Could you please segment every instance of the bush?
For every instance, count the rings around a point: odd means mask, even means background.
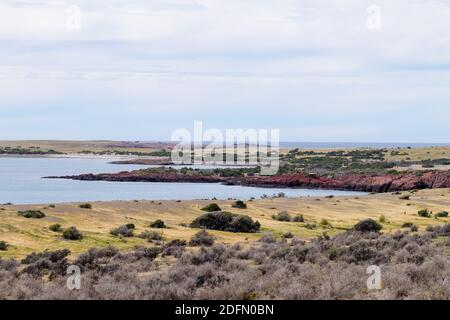
[[[294,237],[294,236],[291,232],[287,232],[285,233],[281,236],[285,239],[290,239]]]
[[[222,211],[222,210],[216,203],[212,203],[208,205],[201,209],[202,211],[209,212],[213,212]]]
[[[64,239],[73,240],[79,240],[83,238],[83,235],[78,231],[76,227],[72,226],[66,229],[65,229],[62,235]]]
[[[54,232],[61,232],[62,230],[62,228],[60,224],[53,224],[49,226],[49,230],[53,231]]]
[[[42,212],[39,210],[27,210],[23,211],[18,211],[18,215],[27,218],[32,218],[37,219],[44,218],[46,215]]]
[[[264,243],[276,243],[276,239],[274,235],[271,233],[266,233],[257,241]]]
[[[192,237],[189,243],[190,246],[212,246],[214,243],[214,236],[210,235],[207,231],[203,230],[201,230]]]
[[[192,222],[190,226],[194,228],[204,228],[214,230],[218,230],[232,232],[245,232],[249,233],[258,232],[260,228],[260,225],[258,221],[254,222],[253,219],[248,216],[244,215],[238,215],[227,212],[221,212],[212,212],[204,214],[197,218]]]
[[[153,247],[149,248],[144,248],[142,253],[145,258],[152,260],[154,260],[158,255],[161,251],[161,248],[159,247]]]
[[[401,200],[410,200],[410,195],[404,195],[398,198]]]
[[[232,205],[233,208],[243,209],[247,209],[247,204],[240,200],[236,200],[238,201],[235,201]]]
[[[0,251],[6,251],[8,247],[7,243],[4,241],[0,241]]]
[[[166,228],[166,226],[163,220],[159,219],[155,220],[157,221],[152,222],[149,226],[152,228]]]
[[[125,225],[127,226],[126,227],[131,230],[134,230],[136,228],[134,224],[130,223]]]
[[[316,227],[316,224],[312,223],[309,223],[305,225],[305,229],[306,228],[310,230],[316,229],[317,225]]]
[[[421,217],[430,218],[432,214],[432,212],[427,209],[423,209],[418,211],[418,215]]]
[[[161,241],[163,238],[162,233],[157,232],[153,231],[145,231],[138,235],[139,238],[145,239],[149,241]]]
[[[387,223],[387,220],[385,216],[383,215],[382,214],[379,218],[378,222],[379,220],[379,224],[380,223],[384,224]]]
[[[28,255],[23,259],[21,261],[22,264],[30,264],[35,263],[41,260],[46,259],[50,261],[51,262],[56,262],[60,261],[64,259],[68,256],[70,255],[71,251],[67,249],[63,249],[59,250],[51,251],[38,252],[38,253],[34,252]]]
[[[437,218],[444,218],[448,217],[449,213],[446,211],[442,211],[435,214],[436,219]]]
[[[320,225],[325,226],[331,226],[331,224],[327,219],[323,218],[322,218],[320,222]]]
[[[115,236],[119,236],[120,235],[124,237],[133,237],[133,233],[134,229],[131,229],[126,226],[128,225],[123,225],[111,230],[110,233],[111,234]]]
[[[402,228],[411,228],[414,224],[411,222],[406,222],[402,224]]]
[[[273,215],[272,217],[274,220],[286,222],[290,222],[292,219],[290,215],[286,211],[282,211],[283,212],[279,212],[277,215]]]
[[[186,245],[186,241],[184,240],[175,239],[164,245],[162,249],[162,256],[173,256],[179,258],[182,254],[184,250]]]
[[[297,215],[291,220],[294,222],[304,222],[304,218],[303,215]]]
[[[418,227],[418,226],[410,222],[405,222],[407,223],[403,223],[402,228],[408,228],[413,232],[417,232],[419,228]]]
[[[367,219],[359,222],[354,226],[354,230],[366,233],[369,232],[377,232],[381,230],[383,228],[382,227],[379,223],[372,219]]]
[[[92,209],[92,205],[89,203],[84,203],[82,204],[81,204],[77,207],[84,209]]]

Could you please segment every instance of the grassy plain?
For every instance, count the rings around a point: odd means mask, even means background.
[[[30,205],[2,206],[0,212],[0,240],[7,241],[10,246],[7,251],[0,251],[0,257],[22,257],[31,252],[67,248],[75,255],[93,247],[103,247],[111,244],[122,249],[131,249],[137,245],[151,245],[144,240],[136,237],[130,238],[121,238],[110,235],[109,230],[123,224],[132,223],[136,225],[136,235],[145,230],[150,230],[149,223],[157,219],[162,219],[168,225],[169,229],[152,229],[162,231],[166,240],[179,239],[190,239],[198,230],[184,226],[203,213],[200,209],[213,201],[201,200],[193,201],[128,201],[92,202],[93,209],[80,209],[77,203],[56,204],[54,208],[44,205]],[[427,208],[436,213],[442,211],[450,211],[450,189],[420,190],[414,193],[404,192],[403,195],[410,194],[410,200],[401,200],[399,194],[377,194],[355,197],[313,198],[277,198],[259,199],[247,202],[248,209],[236,209],[231,207],[232,201],[214,201],[224,210],[248,215],[260,222],[262,226],[262,233],[250,234],[211,231],[218,242],[231,243],[256,241],[265,232],[270,232],[279,237],[286,232],[291,232],[300,238],[307,240],[326,232],[331,236],[350,228],[361,219],[369,218],[378,219],[384,215],[383,232],[391,232],[401,229],[403,223],[410,222],[419,226],[419,232],[424,230],[426,226],[450,222],[450,218],[422,218],[417,215],[418,210]],[[84,239],[77,241],[64,240],[59,233],[49,231],[49,225],[59,223],[64,227],[75,226],[85,235]],[[271,216],[285,210],[292,216],[302,214],[305,219],[304,223],[274,221]],[[27,219],[17,215],[17,211],[30,209],[45,211],[46,217],[42,219]],[[323,218],[330,223],[332,227],[320,225]],[[307,223],[318,225],[314,230],[306,228]]]

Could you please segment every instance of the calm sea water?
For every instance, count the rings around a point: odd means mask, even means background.
[[[169,183],[128,182],[82,181],[59,179],[43,179],[44,176],[50,176],[71,175],[85,173],[108,173],[133,170],[150,166],[128,165],[116,165],[107,163],[107,160],[99,159],[50,158],[0,158],[0,203],[29,204],[88,201],[129,200],[139,199],[158,200],[180,200],[214,198],[223,199],[231,198],[248,199],[252,197],[258,198],[265,194],[269,196],[283,191],[289,197],[339,195],[360,195],[365,193],[338,191],[250,187],[234,186],[227,186],[219,184]]]

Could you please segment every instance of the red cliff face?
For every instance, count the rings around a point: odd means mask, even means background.
[[[49,178],[61,178],[79,180],[127,181],[156,182],[183,182],[206,183],[219,183],[232,184],[261,187],[281,187],[304,188],[329,189],[372,192],[382,192],[403,191],[417,189],[450,188],[450,173],[443,171],[424,172],[422,176],[415,173],[408,173],[392,175],[373,176],[363,175],[349,175],[338,178],[318,177],[309,177],[302,174],[288,174],[276,176],[237,177],[227,178],[217,176],[185,175],[174,172],[152,173],[143,173],[139,171],[132,171],[109,174],[84,174],[75,176],[51,177]]]
[[[344,176],[338,179],[334,178],[318,177],[307,177],[302,174],[289,174],[277,176],[265,177],[248,177],[243,179],[242,185],[265,186],[277,186],[305,188],[336,189],[360,191],[373,192],[382,192],[401,191],[417,189],[438,188],[450,188],[450,173],[442,171],[434,171],[425,173],[421,176],[414,173],[409,173],[394,175],[373,176],[357,175],[350,175]]]

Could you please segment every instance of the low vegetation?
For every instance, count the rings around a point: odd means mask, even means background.
[[[437,218],[447,218],[449,214],[447,211],[442,211],[435,214],[436,219]]]
[[[247,204],[241,200],[236,200],[238,201],[235,201],[232,205],[233,208],[242,209],[247,209]]]
[[[450,296],[449,278],[450,260],[448,254],[450,230],[450,225],[430,227],[423,235],[400,232],[384,234],[372,231],[376,222],[366,220],[359,223],[364,231],[357,231],[357,227],[331,238],[327,236],[320,236],[307,243],[296,238],[277,240],[272,234],[265,234],[260,240],[248,246],[215,244],[201,247],[196,250],[187,250],[185,241],[175,240],[162,246],[138,247],[130,252],[122,252],[112,247],[88,250],[72,262],[68,260],[69,250],[63,250],[34,253],[21,260],[0,260],[0,299],[99,299],[108,300],[133,299],[156,300],[203,299],[207,300],[272,299],[306,300],[329,299],[335,300],[398,299],[449,300]],[[67,290],[65,284],[67,280],[66,270],[71,263],[79,266],[83,273],[83,284],[80,290]],[[367,268],[371,265],[378,265],[382,271],[383,287],[378,290],[367,290]],[[160,262],[159,258],[170,255],[176,258],[168,265]]]
[[[221,211],[219,212],[211,212],[204,214],[197,218],[191,223],[190,227],[195,228],[204,228],[214,230],[218,230],[232,232],[237,232],[252,233],[260,231],[260,224],[257,220],[256,223],[251,217],[244,215],[239,215],[230,213],[230,212]]]
[[[62,235],[64,239],[71,240],[81,240],[83,237],[82,233],[75,227],[73,226],[70,227],[64,230]]]
[[[382,228],[382,226],[376,221],[372,219],[367,219],[359,222],[354,226],[354,230],[365,233],[374,232],[379,232]]]
[[[6,251],[8,247],[7,243],[4,241],[0,241],[0,251]]]
[[[431,211],[427,209],[423,209],[418,211],[418,214],[420,217],[429,218],[432,216],[432,211]]]
[[[166,226],[163,220],[159,219],[156,220],[148,225],[152,228],[166,228]]]
[[[120,226],[111,230],[110,233],[111,234],[115,236],[132,237],[134,236],[134,229],[135,229],[134,225],[123,225],[121,226]]]
[[[145,239],[149,241],[150,242],[155,241],[159,241],[163,240],[163,234],[159,232],[151,231],[147,230],[138,235],[139,238]]]
[[[79,207],[79,208],[86,209],[92,209],[92,205],[89,203],[82,203],[84,204],[80,204]]]
[[[211,212],[222,211],[222,210],[216,203],[212,203],[202,208],[201,210],[207,212]]]
[[[215,238],[206,231],[204,230],[202,230],[200,231],[192,237],[189,243],[190,246],[212,246],[214,243]]]
[[[27,218],[40,219],[45,217],[46,216],[42,211],[38,210],[26,210],[24,211],[18,211],[18,215]]]
[[[63,231],[62,226],[59,224],[53,224],[49,226],[49,230],[53,231],[54,232],[59,232]]]

